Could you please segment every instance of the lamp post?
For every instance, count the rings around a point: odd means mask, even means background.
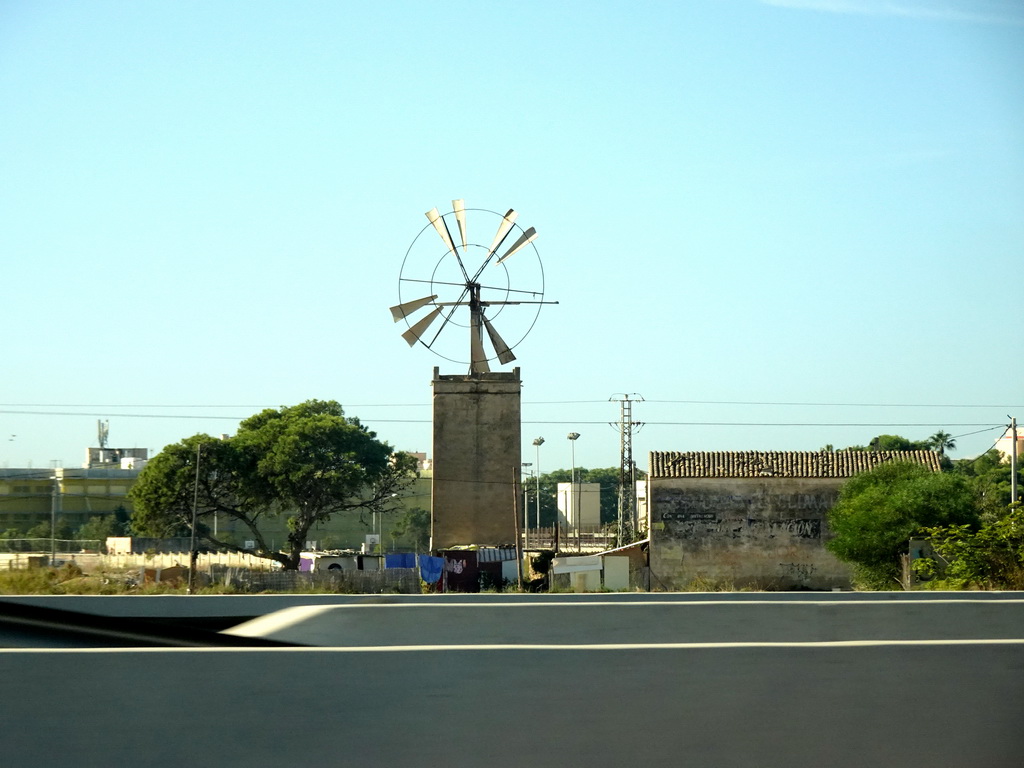
[[[523,548],[524,550],[528,549],[529,544],[528,525],[528,493],[524,484],[523,491],[523,525],[524,537]],[[523,473],[528,475],[532,463],[522,462]]]
[[[202,443],[197,443],[196,456],[196,465],[194,489],[191,519],[190,556],[190,562],[187,586],[187,594],[191,595],[194,593],[195,573],[198,558],[196,532],[200,462]]]
[[[575,442],[581,435],[577,432],[570,432],[567,436],[571,446],[571,482],[570,487],[573,524],[576,528],[577,534],[577,542],[578,548],[581,548],[578,495],[577,491],[576,474],[575,455],[574,451],[575,447]]]
[[[539,537],[541,500],[540,493],[540,463],[539,459],[540,451],[540,447],[545,441],[543,437],[539,437],[533,440],[533,444],[536,448],[536,525]]]
[[[60,488],[61,476],[55,469],[53,474],[50,479],[53,481],[51,504],[51,528],[50,567],[55,567],[56,557],[56,529],[58,508],[60,504]]]

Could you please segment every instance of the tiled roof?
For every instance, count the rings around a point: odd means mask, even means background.
[[[920,464],[935,472],[941,471],[938,454],[928,450],[906,451],[866,451],[845,450],[834,452],[740,451],[705,452],[650,452],[649,473],[652,478],[743,478],[766,477],[822,478],[847,478],[891,461],[907,461]]]

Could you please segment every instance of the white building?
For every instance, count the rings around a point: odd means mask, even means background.
[[[599,531],[601,526],[600,515],[600,483],[557,483],[557,504],[559,525],[571,533]],[[575,495],[573,491],[575,484]]]

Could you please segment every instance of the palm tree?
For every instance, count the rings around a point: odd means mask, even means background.
[[[946,450],[955,450],[955,441],[952,435],[940,429],[927,440],[929,447],[933,450],[944,456]]]

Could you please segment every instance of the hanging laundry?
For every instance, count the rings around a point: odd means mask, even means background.
[[[434,584],[440,580],[444,566],[444,558],[424,555],[419,555],[419,563],[421,579],[428,584]]]
[[[416,557],[415,553],[394,553],[385,555],[385,569],[400,568],[416,568]]]

